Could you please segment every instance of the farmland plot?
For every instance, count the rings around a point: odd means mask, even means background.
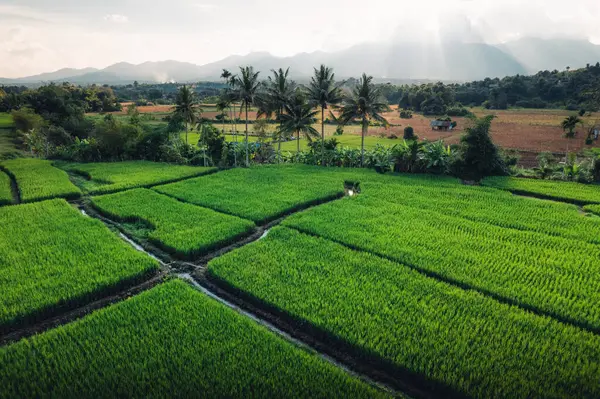
[[[147,189],[136,189],[128,191],[91,198],[93,206],[103,214],[109,217],[121,221],[140,222],[149,224],[152,230],[147,236],[137,238],[147,238],[161,248],[179,257],[188,259],[203,255],[209,250],[224,246],[252,232],[256,226],[250,221],[220,213],[212,210],[181,202],[177,200]]]
[[[83,176],[78,181],[84,191],[91,194],[99,194],[110,193],[127,189],[167,183],[201,175],[212,172],[216,168],[210,168],[168,164],[145,161],[128,161],[126,162],[102,163],[95,163],[81,164],[73,163],[60,165],[64,170]]]
[[[600,244],[600,219],[588,217],[575,205],[518,196],[492,188],[466,186],[458,184],[449,185],[436,180],[416,179],[409,179],[405,176],[399,177],[394,176],[372,183],[370,178],[365,184],[365,196],[413,207],[432,211],[507,228],[544,233],[545,234]]]
[[[81,195],[81,191],[69,180],[67,173],[53,166],[50,161],[30,158],[21,158],[17,159],[9,160],[0,163],[0,169],[4,169],[6,172],[14,177],[17,183],[21,201],[26,202],[40,201],[46,199],[61,198],[72,199],[77,198]]]
[[[241,168],[153,188],[157,191],[184,201],[248,219],[260,224],[265,223],[310,204],[315,204],[343,196],[344,192],[343,179],[335,173],[324,172],[321,168],[306,166],[264,166],[245,169]]]
[[[337,397],[360,398],[386,397],[385,393],[371,387],[318,357],[294,346],[258,324],[195,290],[182,281],[170,281],[128,300],[96,312],[80,320],[0,349],[0,398],[57,396],[63,398],[102,397],[160,398],[171,397],[243,397],[278,398],[284,397],[315,398]]]
[[[9,204],[13,203],[13,198],[11,186],[11,181],[8,175],[1,171],[0,172],[0,206]]]
[[[131,248],[109,230],[99,221],[84,216],[64,200],[59,199],[41,202],[0,208],[0,331],[10,326],[30,322],[52,315],[56,312],[84,304],[108,292],[141,280],[158,269],[158,264],[153,259]]]
[[[600,204],[600,185],[592,184],[584,184],[572,182],[567,182],[506,177],[489,177],[483,180],[482,184],[486,186],[505,190],[520,194],[539,196],[560,201],[571,202],[579,204]]]
[[[266,238],[209,262],[209,275],[224,284],[247,293],[264,303],[282,310],[302,324],[309,322],[335,339],[340,339],[363,351],[368,358],[375,356],[399,370],[429,377],[429,383],[448,390],[480,398],[563,398],[598,397],[600,391],[600,349],[600,337],[571,326],[506,305],[473,291],[464,290],[425,276],[404,266],[366,253],[354,251],[327,240],[311,236],[283,227],[275,227]]]
[[[577,240],[528,231],[504,228],[487,223],[482,223],[433,211],[380,200],[365,193],[357,198],[349,198],[323,205],[292,216],[284,221],[284,225],[397,261],[466,288],[472,288],[509,302],[600,332],[600,249],[597,245]]]

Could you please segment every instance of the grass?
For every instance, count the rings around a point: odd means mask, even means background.
[[[38,201],[55,198],[63,198],[72,199],[77,198],[81,195],[81,191],[76,186],[72,184],[66,172],[54,167],[50,161],[30,158],[22,158],[0,162],[0,168],[13,176],[17,183],[21,202],[29,202]]]
[[[0,129],[7,129],[12,128],[14,127],[14,123],[11,115],[7,113],[1,113],[0,111]]]
[[[128,300],[96,312],[80,320],[0,349],[0,398],[57,396],[62,398],[105,397],[151,398],[178,397],[241,397],[278,398],[282,397],[315,398],[338,397],[363,398],[386,397],[384,393],[369,386],[320,358],[293,345],[253,321],[213,300],[180,281],[170,281]]]
[[[103,225],[100,221],[85,217],[76,209],[61,199],[0,208],[0,297],[0,331],[10,326],[34,321],[85,303],[121,286],[138,281],[156,270],[159,266],[153,259],[131,248]]]
[[[249,234],[254,230],[254,223],[234,216],[227,215],[193,205],[183,203],[174,199],[147,189],[133,189],[133,190],[91,198],[93,206],[106,216],[124,222],[141,222],[149,225],[151,229],[146,235],[137,238],[148,239],[159,247],[180,258],[191,259],[205,254],[209,251],[234,242],[240,238]]]
[[[154,187],[154,190],[184,201],[248,219],[260,224],[273,220],[288,213],[308,205],[321,202],[341,196],[344,192],[343,179],[336,177],[335,173],[325,173],[322,168],[306,166],[262,166],[250,168],[239,168],[167,185]]]
[[[482,184],[486,186],[510,191],[519,194],[532,195],[555,200],[575,203],[578,204],[590,204],[595,203],[600,204],[600,185],[589,185],[572,182],[567,182],[506,177],[489,177],[483,180]]]
[[[356,252],[324,239],[313,237],[282,227],[276,227],[263,239],[209,262],[209,272],[211,276],[253,296],[262,302],[280,309],[303,324],[308,322],[331,336],[360,349],[368,357],[378,357],[397,370],[427,376],[432,383],[440,384],[451,391],[479,398],[565,398],[595,397],[600,395],[600,386],[594,382],[600,380],[600,337],[550,319],[537,316],[471,291],[466,291],[425,276],[406,267],[366,253]],[[437,391],[443,397],[448,391]]]
[[[1,171],[0,172],[0,205],[7,205],[13,203],[13,196],[11,186],[11,181],[8,175]]]
[[[77,164],[79,163],[60,164],[61,168],[70,172],[85,177],[77,181],[84,192],[92,194],[104,194],[132,188],[145,187],[177,181],[186,178],[198,176],[214,171],[214,168],[210,168],[169,164],[146,161],[126,161],[128,162],[99,163]]]
[[[584,207],[584,210],[600,216],[600,204],[595,204],[597,205],[588,205]]]
[[[450,215],[418,206],[420,202],[435,201],[433,197],[411,198],[410,190],[402,192],[402,186],[398,184],[397,197],[402,199],[394,203],[369,194],[369,188],[366,184],[359,198],[347,198],[320,206],[287,218],[282,224],[396,261],[467,288],[474,288],[490,295],[589,329],[600,331],[600,249],[597,244],[525,230],[501,227],[493,224]],[[479,213],[494,212],[493,207],[485,210],[486,202],[477,202],[477,197],[470,197],[474,207],[478,203],[484,210]],[[577,228],[575,218],[571,215],[572,232]],[[521,205],[525,210],[529,209],[524,201]],[[579,229],[582,236],[589,232]],[[402,202],[414,202],[408,206]]]

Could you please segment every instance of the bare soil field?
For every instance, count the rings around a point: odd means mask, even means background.
[[[477,117],[492,114],[497,116],[492,125],[492,136],[495,142],[502,148],[534,153],[546,151],[556,153],[577,152],[590,147],[600,147],[600,142],[595,142],[590,146],[585,145],[586,129],[578,125],[576,138],[570,139],[564,138],[564,132],[560,127],[560,123],[565,117],[575,113],[564,110],[541,110],[529,109],[487,110],[479,107],[472,110]],[[414,114],[412,119],[400,119],[396,105],[391,112],[384,114],[392,126],[388,128],[378,127],[370,127],[368,135],[376,137],[395,135],[401,138],[405,127],[411,125],[420,139],[433,141],[442,139],[448,144],[457,144],[460,138],[469,122],[468,118],[458,117],[453,118],[458,124],[457,128],[451,132],[439,131],[433,131],[430,127],[430,123],[433,117]],[[137,107],[142,114],[165,114],[172,111],[172,105],[153,105]],[[214,105],[202,105],[205,110],[202,115],[206,118],[215,119],[219,112],[214,111]],[[597,121],[600,123],[600,115],[583,116],[584,126]],[[348,126],[344,129],[346,134],[360,134],[360,126]],[[327,125],[326,135],[332,135],[335,129],[332,125]],[[250,111],[248,116],[250,120],[256,120],[256,111]],[[116,114],[125,114],[128,103],[123,103],[123,111]],[[239,113],[239,108],[237,112],[241,119],[245,119],[245,113]]]

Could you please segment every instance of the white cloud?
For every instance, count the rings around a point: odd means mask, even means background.
[[[104,16],[104,20],[107,21],[115,23],[125,23],[129,22],[129,18],[127,16],[118,14],[106,14],[108,15]]]

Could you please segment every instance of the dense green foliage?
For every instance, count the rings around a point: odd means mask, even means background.
[[[508,170],[497,148],[492,141],[490,134],[491,125],[494,117],[490,115],[479,119],[473,118],[471,126],[466,127],[466,133],[461,138],[460,143],[459,156],[453,167],[457,176],[459,176],[464,179],[478,181],[485,176],[496,175],[508,175]]]
[[[476,81],[459,84],[445,84],[441,83],[429,84],[395,86],[387,84],[381,87],[390,103],[398,104],[402,107],[429,114],[443,115],[452,113],[462,116],[455,112],[460,104],[478,106],[495,109],[505,109],[510,106],[529,108],[541,108],[564,107],[573,110],[578,110],[582,108],[589,110],[598,110],[600,106],[600,63],[576,70],[558,71],[541,71],[531,76],[524,76],[520,75]]]
[[[145,187],[172,182],[186,178],[198,176],[214,171],[214,169],[181,165],[175,165],[145,161],[128,161],[124,162],[104,163],[71,163],[59,165],[64,169],[70,172],[81,175],[85,178],[78,181],[85,193],[100,194],[114,192],[132,188]]]
[[[30,321],[49,315],[55,311],[79,305],[104,294],[114,288],[137,281],[157,269],[158,265],[153,259],[131,248],[111,232],[99,221],[85,217],[63,200],[56,200],[0,208],[0,287],[0,330],[12,324]]]
[[[306,321],[370,354],[379,356],[399,368],[426,375],[431,379],[472,397],[485,398],[564,398],[594,397],[600,395],[600,386],[594,382],[600,380],[600,338],[596,335],[503,304],[472,291],[466,291],[424,276],[401,265],[364,253],[356,252],[324,239],[309,236],[286,228],[276,227],[264,239],[209,262],[209,273],[238,289],[249,293],[264,302],[276,306],[299,320]]]
[[[0,172],[0,205],[4,205],[13,203],[13,197],[11,187],[11,181],[8,175],[1,171]]]
[[[600,203],[600,185],[592,184],[588,185],[572,182],[565,182],[507,177],[490,177],[483,180],[482,185],[510,191],[515,193],[535,196],[580,204],[585,204]]]
[[[29,397],[59,397],[63,398],[104,397],[152,398],[175,397],[253,397],[268,398],[385,397],[384,393],[376,390],[313,354],[298,348],[245,317],[198,292],[182,281],[171,281],[119,304],[94,313],[83,319],[0,349],[0,398]]]
[[[510,228],[448,215],[430,206],[428,210],[420,207],[417,201],[411,205],[404,205],[412,199],[408,191],[402,201],[390,202],[370,195],[367,185],[359,197],[332,202],[292,216],[284,221],[284,225],[326,238],[397,261],[463,286],[471,287],[530,309],[536,310],[576,324],[600,331],[600,250],[597,245],[578,240]],[[571,231],[575,231],[578,218],[571,217]],[[579,228],[580,235],[589,233]],[[477,196],[469,200],[476,202]],[[399,185],[398,196],[402,192]]]
[[[600,216],[600,205],[586,205],[584,208],[584,210],[595,214]]]
[[[127,222],[141,222],[150,225],[152,230],[145,237],[161,248],[182,258],[193,258],[204,254],[208,251],[233,242],[254,230],[254,223],[237,217],[224,214],[208,209],[185,203],[147,189],[136,189],[128,191],[92,198],[92,205],[103,214],[114,219]]]
[[[252,220],[258,223],[265,223],[309,204],[316,203],[343,195],[343,181],[334,174],[327,174],[318,168],[307,166],[262,166],[249,169],[235,169],[167,185],[155,187],[154,190],[177,198],[181,200]]]
[[[4,161],[0,165],[0,169],[4,170],[15,178],[18,187],[20,198],[22,202],[29,202],[60,197],[70,199],[76,198],[81,195],[81,191],[74,185],[70,181],[67,173],[60,169],[54,167],[50,161],[30,158],[22,158]]]

